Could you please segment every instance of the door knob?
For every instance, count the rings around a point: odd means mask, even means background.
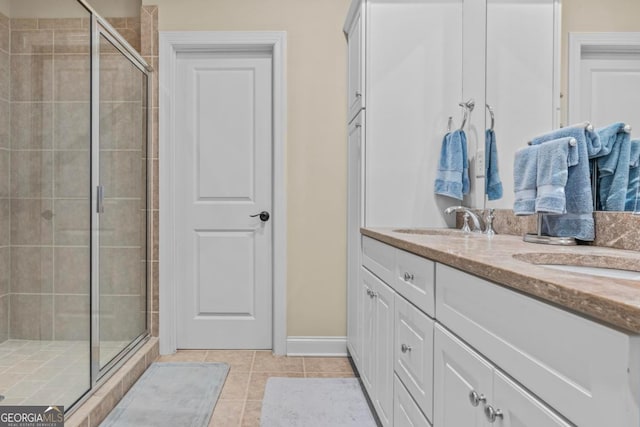
[[[263,211],[257,214],[251,215],[249,216],[251,217],[259,217],[261,221],[265,222],[269,220],[270,216],[269,212],[265,211]]]

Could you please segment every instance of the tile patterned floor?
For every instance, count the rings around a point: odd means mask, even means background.
[[[5,396],[0,405],[62,405],[68,407],[87,391],[90,385],[89,341],[45,341],[15,340],[11,339],[0,343],[0,395]],[[107,342],[101,347],[105,360],[109,360],[121,350],[127,343],[115,342]]]
[[[203,350],[180,350],[176,354],[168,356],[161,356],[158,361],[173,361],[224,362],[229,364],[230,370],[221,394],[214,411],[209,427],[259,427],[262,402],[266,382],[269,377],[351,377],[355,376],[348,359],[343,357],[295,357],[273,356],[271,351]]]

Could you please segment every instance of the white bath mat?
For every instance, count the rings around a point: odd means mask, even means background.
[[[375,427],[376,423],[364,395],[359,382],[356,378],[273,378],[268,379],[262,404],[261,427]]]
[[[100,426],[105,427],[206,427],[225,381],[229,368],[227,364],[221,363],[165,362],[156,362],[151,365],[118,404]]]

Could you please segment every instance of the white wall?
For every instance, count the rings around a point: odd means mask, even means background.
[[[159,30],[210,30],[287,31],[287,93],[288,111],[286,178],[288,228],[287,315],[287,336],[346,336],[346,102],[346,42],[342,33],[342,26],[351,0],[144,0],[144,4],[159,6]]]

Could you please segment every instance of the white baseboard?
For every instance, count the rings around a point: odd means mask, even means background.
[[[339,336],[289,336],[287,339],[287,356],[339,356],[343,357],[347,356],[347,338]]]

